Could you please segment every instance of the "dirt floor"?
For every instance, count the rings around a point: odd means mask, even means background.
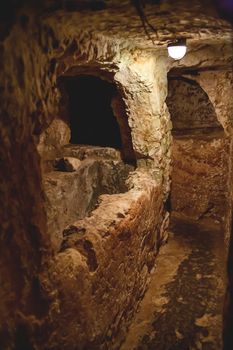
[[[190,222],[173,219],[170,230],[170,236],[167,244],[163,246],[157,260],[157,265],[153,274],[151,282],[143,300],[130,328],[126,340],[120,350],[218,350],[222,349],[221,339],[222,327],[222,313],[225,284],[225,268],[226,264],[223,232],[218,225],[212,222]]]

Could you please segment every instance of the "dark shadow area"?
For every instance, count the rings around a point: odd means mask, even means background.
[[[111,108],[111,102],[113,97],[116,93],[116,89],[114,85],[94,76],[83,75],[76,77],[66,78],[65,83],[65,87],[69,97],[69,112],[71,131],[71,143],[76,144],[82,144],[111,147],[121,149],[121,139],[119,126]]]
[[[198,134],[210,134],[208,133],[223,131],[221,124],[218,121],[214,107],[207,94],[195,80],[188,79],[181,76],[169,77],[168,82],[168,94],[166,102],[168,106],[173,126],[173,134],[181,135]]]

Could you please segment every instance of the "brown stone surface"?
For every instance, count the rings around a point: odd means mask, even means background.
[[[161,221],[163,217],[163,208],[161,204],[162,191],[147,175],[138,173],[135,182],[135,188],[124,194],[106,195],[100,196],[100,204],[89,216],[70,225],[64,232],[64,238],[61,250],[57,255],[51,270],[53,281],[57,285],[58,293],[65,297],[60,305],[60,311],[56,318],[56,328],[50,338],[49,347],[53,348],[57,346],[57,342],[63,334],[63,349],[72,349],[76,347],[78,342],[78,348],[104,349],[108,348],[117,349],[124,336],[128,322],[136,309],[139,301],[143,294],[148,282],[148,273],[153,268],[155,256],[163,239],[164,232],[160,232]],[[66,327],[67,322],[71,327]]]
[[[78,167],[70,172],[70,164],[67,172],[67,164],[61,163],[61,160],[55,165],[57,170],[47,173],[44,177],[44,181],[45,201],[47,217],[48,232],[56,250],[59,249],[62,239],[62,235],[63,231],[68,224],[72,224],[73,222],[86,216],[98,205],[98,196],[104,193],[112,194],[127,191],[127,186],[125,182],[129,174],[129,172],[133,170],[133,166],[125,165],[122,161],[116,160],[109,160],[104,155],[110,153],[110,149],[90,147],[71,147],[65,147],[70,153],[78,155],[82,157],[81,152],[85,149],[87,154],[92,152],[97,159],[89,157],[82,161],[78,158],[64,157],[62,159],[74,160],[78,162]],[[114,150],[111,151],[114,155]]]
[[[49,159],[56,157],[57,154],[60,148],[70,142],[70,129],[68,125],[63,121],[58,119],[54,119],[47,129],[40,135],[40,140],[38,146],[38,151],[40,154],[42,158]]]
[[[173,131],[187,133],[188,130],[208,128],[221,128],[221,125],[218,121],[214,107],[209,98],[207,94],[200,86],[197,82],[182,77],[178,77],[169,79],[168,90],[168,95],[166,99],[170,114],[172,119]]]
[[[56,169],[62,171],[70,172],[77,171],[81,164],[81,161],[78,159],[71,157],[62,157],[64,158],[56,159],[55,164]]]
[[[166,100],[169,108],[173,129],[174,145],[173,150],[172,195],[172,208],[177,214],[191,217],[197,220],[204,216],[211,216],[223,224],[225,239],[229,241],[231,223],[231,204],[229,200],[230,193],[231,153],[231,140],[225,136],[231,134],[231,105],[232,83],[230,71],[203,71],[198,69],[185,72],[177,69],[169,71],[168,95]],[[225,99],[224,108],[221,102]]]
[[[138,171],[132,173],[133,167],[125,164],[119,159],[119,151],[109,148],[89,146],[67,145],[62,151],[80,159],[81,165],[73,172],[52,171],[44,175],[44,186],[46,198],[46,209],[48,221],[48,231],[57,254],[51,268],[52,281],[57,287],[58,295],[63,295],[62,301],[56,300],[55,304],[60,302],[59,311],[53,321],[57,325],[49,340],[49,348],[55,348],[60,346],[61,336],[63,349],[74,349],[78,343],[78,348],[104,349],[108,347],[117,349],[124,336],[127,325],[137,307],[139,301],[143,294],[148,283],[149,272],[153,267],[155,257],[161,244],[166,238],[168,218],[163,209],[163,191],[147,173]]]
[[[158,232],[163,231],[164,205],[170,188],[171,126],[169,114],[165,102],[167,91],[167,71],[172,68],[198,67],[228,67],[232,65],[231,27],[217,15],[215,10],[209,7],[205,15],[203,11],[206,2],[195,0],[191,5],[185,0],[174,2],[165,1],[160,7],[151,5],[147,7],[148,18],[157,29],[153,36],[155,44],[144,33],[138,14],[128,1],[111,1],[104,11],[52,11],[44,1],[44,10],[39,5],[26,7],[12,6],[8,14],[9,24],[4,17],[0,40],[0,92],[0,154],[1,158],[0,177],[1,260],[0,271],[2,284],[1,288],[0,347],[4,349],[76,349],[98,349],[105,343],[109,349],[117,347],[125,332],[126,324],[135,310],[148,282],[150,269],[157,251]],[[41,173],[44,160],[52,161],[60,155],[61,146],[69,142],[70,132],[67,119],[61,106],[63,98],[58,81],[61,76],[78,75],[82,73],[92,74],[106,79],[116,85],[123,102],[124,113],[132,138],[133,152],[136,158],[137,170],[128,181],[129,192],[102,196],[102,204],[88,217],[72,222],[76,232],[64,238],[63,251],[55,254],[51,234],[46,228],[46,202]],[[177,35],[190,37],[188,54],[182,62],[174,62],[167,57],[166,43]],[[64,178],[65,194],[71,195],[67,184],[78,175],[74,173],[55,174]],[[117,217],[119,206],[128,212],[124,218]],[[78,225],[88,230],[80,239]],[[229,123],[230,114],[225,113],[225,122]],[[224,75],[221,86],[228,77]],[[61,156],[73,156],[68,153]],[[106,237],[100,235],[104,232]]]
[[[233,121],[233,103],[232,99],[233,89],[233,74],[231,70],[230,71],[226,70],[227,71],[211,72],[204,72],[197,78],[200,84],[207,93],[215,109],[217,117],[219,121],[223,127],[227,135],[232,135]]]
[[[120,151],[113,148],[107,147],[94,146],[86,145],[82,145],[66,144],[62,149],[62,154],[67,157],[73,157],[82,161],[89,158],[94,159],[101,159],[118,161],[118,162],[122,161]]]
[[[229,139],[224,137],[215,136],[197,136],[187,135],[183,137],[175,137],[173,141],[173,149],[172,153],[173,161],[172,180],[171,201],[172,211],[191,218],[197,220],[204,217],[211,217],[224,224],[228,210],[229,196],[228,184],[229,176]]]
[[[191,81],[196,81],[205,92],[208,96],[211,103],[214,108],[216,117],[218,121],[224,129],[225,133],[228,135],[232,135],[232,126],[233,104],[232,100],[233,88],[233,76],[231,67],[226,68],[217,70],[213,69],[206,70],[197,69],[193,71],[193,74],[189,74],[188,70],[183,78],[191,79]],[[213,119],[212,124],[213,126]]]
[[[151,282],[137,313],[134,318],[126,338],[120,349],[125,350],[183,350],[192,349],[199,350],[204,349],[213,350],[222,349],[222,311],[225,287],[226,267],[226,256],[224,246],[224,239],[221,230],[212,220],[208,219],[197,222],[189,220],[189,221],[176,220],[172,218],[168,243],[162,247],[156,261],[156,266],[151,278]]]
[[[43,291],[40,284],[40,273],[46,266],[44,256],[50,257],[49,248],[49,238],[44,233],[46,229],[46,216],[42,203],[43,199],[42,192],[37,190],[41,185],[39,160],[31,137],[25,135],[23,140],[17,141],[18,136],[16,130],[12,130],[9,124],[9,116],[1,114],[0,119],[0,156],[1,160],[0,175],[0,195],[1,199],[0,222],[1,251],[0,266],[0,278],[1,282],[0,295],[0,349],[22,349],[31,348],[37,337],[37,344],[45,341],[47,334],[46,329],[41,336],[39,334],[49,311],[49,298]]]

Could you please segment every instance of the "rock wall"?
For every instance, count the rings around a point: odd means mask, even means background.
[[[95,151],[83,146],[79,149],[72,146],[63,148],[59,145],[59,152],[66,156],[76,157],[83,162],[76,172],[70,174],[58,172],[50,172],[44,176],[47,202],[48,231],[55,241],[56,256],[51,268],[52,281],[57,287],[58,294],[63,296],[59,311],[53,319],[57,327],[49,340],[49,347],[56,348],[62,343],[63,348],[73,349],[78,342],[80,349],[87,347],[99,349],[110,348],[117,349],[123,339],[129,321],[135,311],[148,283],[151,270],[160,245],[165,240],[169,217],[164,208],[170,185],[169,173],[170,161],[169,153],[170,139],[169,132],[170,128],[169,117],[165,104],[166,90],[166,65],[159,61],[156,67],[156,58],[149,54],[135,58],[123,55],[121,64],[115,75],[107,80],[113,79],[123,99],[125,109],[114,101],[114,106],[117,110],[117,118],[120,128],[124,128],[122,133],[125,137],[121,154],[129,154],[133,145],[136,170],[132,173],[133,167],[123,163],[118,154],[112,150],[97,148]],[[84,73],[84,67],[66,68],[64,75],[69,75]],[[86,286],[71,297],[70,291],[76,284]],[[164,84],[159,95],[157,81]],[[114,187],[110,185],[118,172],[118,177]],[[99,76],[100,70],[95,68],[94,74]],[[71,272],[67,281],[67,269]],[[124,194],[114,194],[123,190]],[[105,76],[109,68],[105,68]],[[142,114],[144,123],[140,121]],[[113,160],[108,160],[109,154]],[[63,330],[66,326],[65,335]],[[100,195],[107,192],[105,196]]]
[[[215,109],[218,120],[223,127],[227,135],[232,135],[233,121],[233,103],[232,99],[233,87],[233,74],[231,69],[227,69],[222,71],[216,71],[202,72],[196,79],[202,87],[206,92]]]
[[[52,269],[52,277],[63,299],[59,311],[60,315],[55,319],[56,327],[49,340],[49,348],[57,348],[58,340],[62,338],[63,349],[71,349],[76,348],[78,338],[78,348],[105,349],[118,349],[127,329],[127,325],[137,307],[139,301],[144,293],[148,280],[148,273],[154,266],[155,254],[163,237],[163,231],[161,219],[164,218],[162,201],[163,195],[161,191],[146,174],[138,173],[134,183],[137,187],[125,194],[105,195],[100,196],[100,205],[87,217],[74,223],[64,231],[65,235],[60,252],[56,255],[54,267]]]
[[[218,121],[214,107],[209,98],[207,94],[195,80],[188,79],[181,76],[182,77],[174,77],[169,79],[167,102],[170,114],[171,114],[173,128],[173,132],[182,133],[186,133],[190,130],[197,129],[202,129],[204,132],[203,128],[209,129],[210,128],[221,128],[221,125]]]
[[[1,247],[0,273],[4,282],[0,290],[1,309],[0,324],[0,348],[5,349],[64,349],[117,348],[125,332],[128,323],[146,287],[157,250],[166,229],[167,217],[164,208],[170,186],[171,125],[167,108],[165,104],[168,66],[173,65],[167,57],[166,43],[174,37],[174,31],[191,36],[190,51],[186,60],[180,65],[205,67],[213,64],[229,64],[233,61],[230,43],[231,27],[211,13],[204,17],[201,12],[203,8],[202,2],[196,1],[192,8],[185,0],[175,3],[175,10],[169,2],[162,5],[160,15],[153,16],[153,7],[149,7],[150,19],[158,29],[153,35],[155,43],[150,40],[142,30],[140,18],[128,1],[111,1],[111,6],[101,11],[60,11],[53,13],[45,3],[45,9],[20,8],[17,14],[13,5],[8,14],[9,21],[4,20],[0,49],[1,67],[0,124],[1,188],[0,192]],[[42,172],[53,169],[51,163],[46,170],[42,165],[40,157],[59,158],[61,149],[70,140],[70,130],[66,119],[61,112],[62,98],[58,81],[61,76],[77,75],[83,72],[99,76],[115,83],[123,101],[124,111],[119,108],[117,118],[125,118],[131,133],[133,148],[137,169],[129,178],[127,193],[106,194],[100,197],[100,205],[86,217],[72,223],[74,233],[62,238],[62,248],[56,253],[48,229]],[[188,22],[178,20],[181,12]],[[219,58],[219,42],[224,54]],[[70,233],[71,228],[68,224],[66,233]],[[206,60],[202,59],[204,53],[208,53]]]
[[[112,150],[108,148],[98,148],[96,147],[71,145],[63,150],[64,157],[57,160],[54,165],[54,169],[43,176],[44,187],[46,202],[46,206],[48,233],[50,236],[54,249],[59,250],[63,239],[62,234],[66,226],[89,215],[94,208],[98,205],[99,196],[104,193],[113,194],[127,191],[127,186],[125,182],[130,172],[134,170],[134,167],[123,163],[120,156],[119,151]],[[68,168],[66,164],[74,160],[80,160],[75,167]]]
[[[143,54],[135,48],[131,51],[120,42],[93,33],[92,40],[85,30],[77,28],[77,16],[67,14],[67,19],[58,20],[52,16],[42,19],[31,13],[23,13],[2,46],[2,63],[1,78],[4,83],[4,98],[1,105],[1,156],[5,166],[1,168],[2,188],[1,201],[5,211],[1,212],[2,236],[5,249],[1,256],[1,272],[5,281],[1,296],[0,343],[3,349],[43,348],[45,343],[48,349],[117,348],[124,335],[127,325],[139,302],[147,285],[157,252],[166,231],[168,217],[163,209],[169,187],[169,127],[169,116],[165,105],[166,87],[166,62],[150,52]],[[60,75],[79,74],[83,72],[106,76],[116,83],[119,93],[123,98],[124,111],[118,108],[118,118],[124,118],[128,120],[137,168],[136,173],[129,178],[127,194],[109,194],[100,198],[97,208],[86,217],[72,217],[69,224],[74,226],[74,232],[61,223],[61,231],[70,232],[68,237],[61,237],[61,246],[55,243],[49,227],[53,216],[46,208],[46,198],[49,194],[41,179],[50,177],[53,186],[56,177],[62,178],[63,193],[69,203],[69,189],[74,184],[64,180],[68,178],[73,181],[77,173],[51,175],[53,164],[44,165],[44,159],[52,163],[61,153],[62,148],[70,139],[69,124],[61,112],[61,95],[58,82]],[[60,219],[63,210],[72,211],[74,207],[64,207],[56,212],[56,217]],[[107,185],[114,174],[110,168]],[[60,199],[58,191],[50,200]],[[79,226],[85,234],[80,238]],[[68,224],[63,215],[64,225]],[[38,150],[41,157],[41,168]]]
[[[198,136],[186,135],[186,136],[174,138],[172,155],[173,161],[172,181],[171,204],[173,214],[178,214],[182,216],[196,220],[207,217],[211,218],[221,223],[223,228],[225,226],[229,209],[229,193],[228,188],[229,174],[229,170],[230,139],[216,135],[207,136]]]
[[[218,99],[218,90],[209,89],[210,83],[206,76],[212,76],[210,72],[196,71],[196,74],[183,76],[176,71],[175,75],[169,78],[169,92],[166,100],[170,111],[173,128],[173,139],[172,156],[173,162],[172,179],[171,202],[172,211],[174,215],[179,215],[196,220],[207,217],[211,218],[221,223],[224,231],[226,242],[229,236],[229,219],[231,216],[231,205],[229,199],[229,184],[231,173],[231,163],[230,159],[231,149],[231,143],[227,130],[226,124],[229,125],[230,119],[231,108],[226,108],[225,112],[220,115],[216,102]],[[217,72],[214,75],[226,77],[227,73]],[[228,79],[228,84],[231,84],[231,79]]]
[[[232,294],[233,286],[232,275],[233,258],[232,223],[232,140],[232,96],[233,92],[232,75],[232,66],[208,71],[200,70],[196,63],[198,60],[194,53],[192,58],[187,55],[183,62],[185,77],[194,80],[200,84],[200,85],[207,94],[214,108],[218,120],[224,129],[225,134],[228,135],[227,147],[228,155],[228,162],[225,163],[229,172],[228,180],[225,173],[222,174],[225,179],[224,191],[228,199],[222,215],[224,219],[223,228],[225,234],[226,248],[228,255],[227,274],[228,272],[228,282],[225,299],[225,303],[223,313],[224,324],[223,335],[223,346],[224,350],[230,350],[233,346],[232,328],[233,320],[233,298]],[[208,60],[208,56],[211,51],[206,47],[203,52],[204,61]],[[189,61],[190,66],[192,69],[185,72],[186,60]],[[222,153],[225,147],[220,150],[221,158],[227,160],[226,154]],[[223,138],[219,143],[225,143]],[[186,163],[186,168],[190,167],[188,163]],[[192,140],[188,141],[185,143],[192,143]],[[219,178],[219,184],[223,180]],[[199,204],[194,202],[194,206]],[[214,61],[213,63],[212,67],[215,66]],[[207,160],[207,165],[210,160]],[[222,55],[226,58],[225,54]],[[223,210],[220,209],[219,213]],[[215,159],[217,156],[215,153]],[[202,164],[206,167],[206,164]],[[191,188],[193,187],[191,183]]]

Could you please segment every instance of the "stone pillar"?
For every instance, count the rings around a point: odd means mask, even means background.
[[[165,194],[169,193],[170,182],[169,178],[170,172],[170,157],[171,135],[171,124],[168,110],[165,101],[167,93],[167,71],[166,60],[161,56],[149,53],[139,55],[123,57],[121,63],[119,71],[115,74],[115,79],[122,89],[130,126],[132,137],[132,141],[137,160],[137,164],[140,169],[145,169],[151,173],[159,185],[163,185]]]

